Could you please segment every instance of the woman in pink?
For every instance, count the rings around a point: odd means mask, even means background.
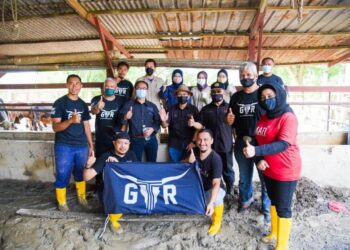
[[[259,88],[258,95],[259,105],[267,112],[261,118],[257,124],[256,133],[256,138],[259,146],[252,146],[247,141],[247,146],[243,150],[244,155],[248,158],[256,156],[257,162],[257,167],[264,172],[264,178],[268,194],[271,201],[271,206],[270,210],[271,216],[271,233],[262,239],[263,242],[269,243],[277,239],[276,249],[280,250],[284,249],[288,249],[288,244],[291,227],[292,217],[292,199],[299,179],[301,174],[301,159],[299,149],[297,145],[297,132],[298,122],[296,117],[292,110],[286,101],[286,93],[280,84],[272,83],[268,83]]]

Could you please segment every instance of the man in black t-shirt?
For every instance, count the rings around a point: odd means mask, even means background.
[[[104,169],[106,162],[132,162],[136,161],[136,156],[133,151],[129,151],[130,145],[130,139],[129,135],[125,132],[116,132],[113,136],[113,142],[114,148],[104,153],[96,159],[95,157],[90,157],[84,170],[83,176],[85,181],[89,181],[90,180],[97,175],[102,173]],[[111,225],[112,225],[111,229],[116,232],[120,232],[120,225],[118,221],[122,216],[122,214],[109,214]],[[103,184],[98,192],[103,193]]]
[[[250,62],[248,62],[240,66],[240,79],[243,89],[232,95],[229,106],[229,111],[226,117],[227,123],[232,126],[235,136],[234,154],[239,168],[239,190],[240,202],[238,212],[242,212],[249,208],[254,200],[253,195],[253,175],[255,160],[254,158],[246,158],[243,153],[243,148],[246,147],[246,138],[250,139],[249,143],[252,145],[256,145],[255,135],[256,125],[258,121],[264,112],[258,104],[258,98],[257,94],[259,86],[257,84],[257,72],[255,64]],[[264,215],[265,222],[270,223],[270,200],[267,193],[262,172],[257,168],[261,184],[261,209]]]
[[[198,121],[192,124],[196,129],[200,129],[205,128],[210,129],[213,133],[214,139],[213,148],[216,153],[220,155],[223,166],[223,178],[225,182],[227,190],[227,194],[233,194],[233,188],[235,180],[235,174],[233,168],[233,144],[232,129],[225,121],[226,115],[229,108],[229,104],[225,101],[224,97],[225,91],[225,85],[217,82],[211,85],[211,96],[212,102],[209,104],[203,107],[198,116]]]
[[[117,97],[125,102],[126,101],[127,101],[132,98],[134,88],[132,84],[129,80],[125,79],[127,73],[129,69],[129,65],[127,62],[123,61],[122,61],[117,64],[117,69],[118,75],[116,78],[117,86],[116,91],[115,93]]]
[[[102,96],[101,94],[92,98],[91,103],[91,113],[96,115],[95,126],[95,154],[97,158],[103,153],[112,148],[113,148],[112,137],[113,132],[121,130],[117,121],[117,117],[118,111],[123,107],[124,101],[115,95],[116,81],[112,78],[107,78],[104,83]]]
[[[66,201],[66,187],[68,186],[71,174],[73,173],[77,191],[78,200],[81,205],[88,207],[86,196],[86,185],[82,175],[83,169],[89,156],[94,156],[92,137],[89,122],[90,116],[87,104],[78,96],[82,87],[81,78],[77,75],[69,75],[67,78],[67,84],[68,94],[56,100],[53,105],[51,112],[51,116],[53,124],[53,129],[55,133],[55,143],[54,147],[55,155],[56,179],[54,186],[58,203],[58,209],[65,212],[69,210]]]
[[[212,132],[207,129],[203,129],[198,132],[196,140],[197,147],[199,148],[191,149],[191,153],[187,160],[188,162],[193,163],[197,161],[199,165],[201,177],[205,193],[206,203],[207,204],[206,211],[206,216],[212,216],[212,223],[207,232],[211,235],[216,235],[220,230],[224,207],[223,201],[226,193],[224,185],[222,181],[222,164],[221,157],[212,149],[212,145],[214,141]]]

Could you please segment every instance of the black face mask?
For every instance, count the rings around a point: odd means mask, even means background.
[[[214,102],[219,102],[223,100],[223,94],[212,94],[211,97]]]
[[[188,102],[189,98],[186,96],[181,96],[177,97],[177,99],[180,104],[184,104]]]
[[[247,79],[240,79],[241,85],[245,88],[247,88],[253,85],[255,81],[253,80],[255,79],[250,79],[251,78]]]
[[[153,68],[149,68],[149,67],[145,69],[147,75],[150,76],[154,73],[154,72]]]

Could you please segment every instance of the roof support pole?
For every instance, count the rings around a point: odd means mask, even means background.
[[[111,42],[107,42],[104,35],[103,36],[103,32],[101,28],[101,24],[99,19],[98,17],[94,17],[97,29],[99,33],[105,56],[106,65],[107,69],[107,76],[115,78],[114,70],[112,62],[111,53],[113,53],[113,45]]]
[[[262,25],[264,21],[264,17],[266,12],[267,2],[267,0],[261,0],[257,11],[253,21],[250,27],[248,51],[248,59],[251,61],[256,62],[256,50],[255,52],[256,39],[258,32],[259,28],[262,29]]]
[[[263,38],[263,31],[264,25],[263,20],[262,18],[259,26],[259,32],[258,47],[257,62],[256,64],[257,68],[258,73],[259,71],[259,67],[261,59],[262,46],[263,46],[262,42]]]
[[[70,6],[82,17],[86,20],[97,29],[97,25],[96,20],[99,20],[96,16],[86,11],[84,7],[80,5],[80,3],[76,0],[66,0],[66,3]],[[123,45],[106,29],[102,22],[99,22],[99,27],[101,33],[104,39],[112,43],[114,47],[115,47],[123,54],[128,58],[132,58],[131,54],[127,51]]]

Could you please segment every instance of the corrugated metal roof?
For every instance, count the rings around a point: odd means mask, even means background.
[[[216,0],[135,0],[131,1],[109,0],[79,0],[80,4],[89,11],[128,10],[178,8],[243,7],[254,7],[254,9],[241,11],[212,12],[150,13],[102,14],[100,18],[108,30],[115,35],[141,35],[164,34],[189,34],[246,32],[247,34],[256,14],[258,1],[250,0],[238,1]],[[98,38],[98,34],[94,27],[77,15],[60,16],[43,18],[41,15],[76,13],[62,0],[18,0],[18,16],[27,18],[19,21],[19,33],[8,33],[14,23],[7,21],[5,29],[0,25],[0,44],[6,44],[26,42],[56,41],[56,43],[34,44],[30,47],[23,44],[0,46],[0,54],[9,55],[49,54],[92,51],[102,51]],[[157,56],[167,50],[168,58],[208,59],[247,60],[247,51],[241,50],[225,50],[229,48],[247,48],[249,42],[248,37],[230,35],[226,37],[177,38],[165,39],[120,39],[121,43],[129,49],[151,49],[154,53],[147,56]],[[264,20],[265,25],[264,32],[337,32],[341,31],[350,32],[350,10],[308,10],[304,8],[302,22],[298,22],[298,11],[294,10],[267,10]],[[288,36],[263,36],[263,47],[333,47],[333,49],[298,50],[290,51],[273,50],[263,51],[263,55],[269,55],[281,62],[301,62],[325,60],[332,60],[346,53],[346,47],[336,49],[337,46],[350,46],[350,35],[318,36],[311,35],[303,36],[288,35]],[[304,0],[304,6],[337,5],[350,4],[349,0]],[[268,6],[290,6],[290,0],[268,0]],[[6,18],[12,18],[7,5]],[[69,40],[84,40],[77,43]],[[182,50],[182,48],[192,48],[193,50]],[[62,40],[68,40],[67,42],[57,42]],[[75,45],[80,43],[83,48]],[[142,56],[137,53],[136,57]],[[93,39],[88,41],[84,39]]]

